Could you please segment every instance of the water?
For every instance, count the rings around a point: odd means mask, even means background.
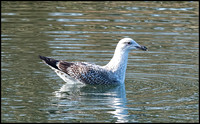
[[[14,1],[10,2],[2,1],[1,36],[1,114],[2,122],[53,122],[57,123],[62,122],[138,122],[142,123],[153,122],[199,122],[199,80],[198,75],[199,63],[198,59],[199,29],[198,20],[199,16],[198,7],[198,2],[157,2],[151,1],[143,2],[135,1],[121,2],[123,1],[111,2],[67,2],[63,1],[55,2],[30,1],[18,2]],[[128,37],[132,38],[141,45],[148,47],[149,51],[134,51],[129,54],[125,85],[119,86],[106,86],[108,87],[97,86],[67,85],[47,66],[41,62],[37,55],[42,55],[58,59],[70,61],[83,61],[90,62],[101,65],[107,64],[113,55],[115,47],[118,41],[124,37]]]

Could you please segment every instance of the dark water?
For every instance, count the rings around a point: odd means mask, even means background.
[[[116,2],[69,2],[63,1],[55,2],[31,2],[9,2],[3,1],[1,5],[1,76],[1,122],[108,122],[138,122],[142,123],[147,122],[199,122],[199,63],[198,59],[199,43],[199,11],[198,13],[199,6],[198,2],[146,2],[132,1],[124,2],[120,1]],[[125,85],[119,86],[90,86],[68,85],[61,79],[47,66],[41,62],[38,57],[39,54],[57,59],[72,61],[83,61],[90,62],[101,65],[107,64],[112,56],[117,42],[124,37],[128,37],[132,38],[141,45],[146,45],[150,51],[134,51],[129,54],[129,58],[126,76]]]

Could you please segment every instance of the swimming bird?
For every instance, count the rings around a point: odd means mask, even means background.
[[[58,76],[64,80],[66,82],[71,82],[69,81],[77,82],[81,82],[81,83],[94,85],[95,84],[100,84],[104,85],[109,84],[120,84],[124,82],[125,78],[126,68],[127,68],[128,54],[131,50],[138,49],[146,51],[148,47],[142,46],[140,46],[137,42],[130,38],[124,38],[119,41],[117,45],[113,56],[109,63],[104,66],[102,66],[90,63],[84,62],[69,62],[61,60],[57,60],[43,56],[38,55],[40,56],[38,57],[43,60],[45,64],[46,64],[54,70]]]

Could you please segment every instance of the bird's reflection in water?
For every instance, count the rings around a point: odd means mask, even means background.
[[[126,106],[126,99],[125,86],[124,84],[118,85],[94,85],[74,84],[69,84],[65,83],[59,90],[59,91],[54,92],[57,98],[58,98],[61,100],[66,99],[66,102],[73,101],[80,102],[80,104],[77,104],[77,106],[81,104],[84,108],[77,107],[81,110],[79,111],[88,110],[94,110],[92,111],[98,110],[102,110],[105,112],[101,115],[106,114],[104,113],[111,114],[112,118],[115,118],[115,122],[126,122],[128,121],[127,116],[128,118],[128,112]],[[62,103],[63,105],[63,100]]]

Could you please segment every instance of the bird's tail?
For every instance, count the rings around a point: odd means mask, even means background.
[[[40,56],[39,54],[39,58],[43,60],[46,64],[54,68],[59,70],[56,64],[58,63],[56,62],[60,62],[59,61],[54,59],[43,56]]]

